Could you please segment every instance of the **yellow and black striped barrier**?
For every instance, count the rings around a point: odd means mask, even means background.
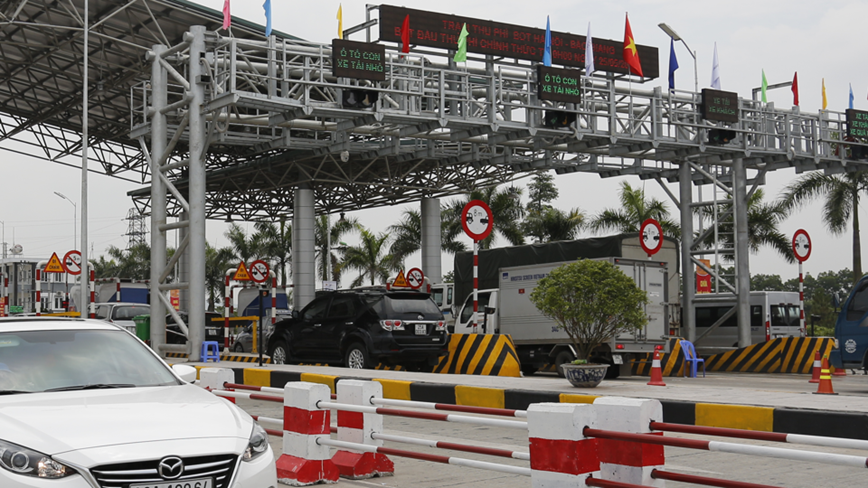
[[[661,354],[661,367],[663,376],[677,376],[682,374],[683,360],[683,356],[678,338],[673,338],[669,340],[669,348],[670,352]],[[631,362],[631,371],[633,375],[650,376],[651,367],[652,367],[653,354],[643,354],[638,356]]]
[[[434,369],[434,373],[451,374],[464,374],[520,377],[520,366],[518,357],[510,335],[494,334],[452,334],[449,339],[448,350],[450,354],[441,358],[438,364]]]

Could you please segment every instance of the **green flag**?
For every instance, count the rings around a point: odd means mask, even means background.
[[[454,57],[454,62],[466,62],[467,58],[467,40],[468,32],[465,23],[462,27],[458,40],[458,49]]]
[[[767,91],[768,85],[766,77],[763,68],[762,75],[762,86],[761,84],[762,95],[761,99],[763,103],[767,103]]]

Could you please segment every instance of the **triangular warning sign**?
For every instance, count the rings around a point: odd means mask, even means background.
[[[407,280],[403,271],[404,270],[400,270],[399,274],[393,282],[391,287],[410,287],[410,286]]]
[[[61,262],[57,254],[53,253],[48,263],[44,269],[44,272],[49,273],[65,273],[66,271]]]
[[[238,267],[232,279],[235,281],[251,281],[252,279],[244,263],[245,262],[241,262]]]

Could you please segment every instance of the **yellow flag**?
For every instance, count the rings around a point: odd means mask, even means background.
[[[342,4],[339,4],[339,8],[337,12],[338,28],[338,37],[339,39],[343,39],[342,15]]]
[[[824,77],[822,80],[822,107],[824,111],[827,107],[827,98]]]

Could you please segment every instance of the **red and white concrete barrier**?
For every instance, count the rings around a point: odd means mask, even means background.
[[[199,372],[199,380],[198,385],[213,392],[224,389],[224,384],[234,381],[234,371],[230,369],[220,368],[202,368]],[[235,398],[231,396],[227,396],[217,395],[226,399],[232,403],[236,403]]]
[[[384,454],[373,452],[363,452],[340,449],[332,458],[342,477],[350,479],[364,479],[376,476],[390,476],[394,474],[394,464]],[[353,443],[376,446],[382,446],[384,441],[374,438],[375,434],[381,434],[383,430],[383,416],[375,413],[367,413],[339,410],[337,414],[338,434],[338,440]],[[351,380],[344,380],[337,383],[337,401],[343,403],[350,403],[360,405],[371,405],[372,398],[380,398],[383,394],[382,386],[379,382]]]
[[[544,403],[531,405],[528,409],[528,427],[529,431],[531,476],[533,488],[562,488],[585,487],[587,478],[591,476],[600,477],[600,462],[597,453],[597,440],[583,435],[583,427],[596,425],[596,409],[594,405],[581,404]]]
[[[664,445],[642,444],[601,438],[597,440],[597,450],[600,461],[601,479],[648,486],[663,487],[664,481],[654,479],[651,475],[654,468],[662,468],[665,463]],[[662,404],[657,400],[614,397],[602,397],[595,400],[593,404],[597,411],[596,427],[602,429],[641,434],[651,434],[650,422],[663,419]]]
[[[283,453],[277,460],[277,477],[279,482],[295,486],[305,486],[321,482],[334,483],[338,481],[339,475],[338,469],[331,459],[329,447],[317,441],[330,439],[330,410],[318,408],[317,404],[330,402],[330,390],[327,385],[299,382],[285,385],[284,404]]]

